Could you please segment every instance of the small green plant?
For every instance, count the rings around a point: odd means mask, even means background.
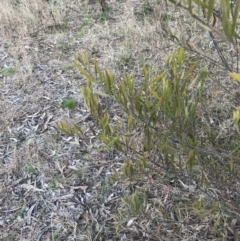
[[[82,177],[83,179],[86,173],[86,169],[84,168],[81,169],[77,171],[76,172],[77,177],[81,179]]]
[[[109,11],[105,11],[107,12],[102,12],[99,16],[101,20],[106,21],[110,20],[111,19],[111,15]]]
[[[132,69],[134,66],[136,61],[135,60],[132,56],[125,55],[121,57],[119,63],[125,67],[129,69]]]
[[[24,217],[26,214],[26,210],[24,209],[20,209],[16,211],[16,216],[19,217],[24,218]]]
[[[77,101],[73,99],[69,99],[71,98],[67,99],[66,99],[62,102],[61,107],[64,108],[72,110],[73,109],[77,106]]]
[[[171,19],[172,18],[171,14],[167,13],[169,12],[164,12],[162,13],[161,14],[161,20],[165,22]]]
[[[79,29],[78,32],[78,34],[77,34],[79,38],[83,38],[85,34],[85,33],[83,29]]]
[[[6,49],[10,48],[11,46],[11,44],[9,43],[4,43],[3,47]]]
[[[14,67],[6,67],[1,70],[2,74],[8,76],[8,75],[12,75],[16,72],[16,68]]]
[[[123,198],[122,199],[122,203],[127,206],[129,212],[133,214],[134,215],[142,214],[143,213],[144,203],[144,195],[142,193],[136,192],[131,195],[126,196]]]
[[[52,134],[53,139],[57,141],[59,141],[61,138],[61,136],[59,132],[57,133]]]
[[[53,234],[51,240],[52,241],[59,241],[60,239],[59,235],[57,234]]]
[[[153,14],[154,10],[153,6],[147,1],[142,5],[141,4],[141,8],[140,8],[135,9],[134,13],[136,17],[137,16],[139,18],[145,17],[145,16]]]
[[[152,14],[154,11],[154,9],[149,2],[145,2],[142,7],[143,10],[142,10],[145,15]]]
[[[69,30],[69,28],[68,23],[64,22],[62,25],[63,30],[66,30],[64,31]]]
[[[81,21],[82,25],[87,25],[91,24],[92,20],[92,19],[91,15],[85,15]]]
[[[70,63],[66,65],[65,65],[64,69],[68,71],[73,69],[75,67]]]
[[[48,183],[48,184],[51,189],[58,189],[59,187],[56,181],[52,180]]]
[[[25,172],[29,173],[30,174],[34,174],[34,175],[38,174],[38,170],[33,166],[31,164],[27,164],[26,166],[25,164]]]
[[[70,51],[72,49],[72,45],[68,44],[70,43],[65,42],[61,42],[60,45],[62,50],[68,52],[66,51]]]

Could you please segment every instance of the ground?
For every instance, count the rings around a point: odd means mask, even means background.
[[[109,9],[103,13],[99,2],[89,4],[85,1],[37,1],[33,3],[27,0],[15,2],[8,0],[0,4],[0,22],[1,27],[0,42],[0,79],[1,83],[0,104],[0,240],[123,240],[238,240],[240,230],[236,220],[225,224],[211,223],[214,218],[204,214],[192,216],[185,205],[192,197],[202,195],[193,182],[190,186],[163,172],[158,176],[148,176],[139,181],[113,179],[114,170],[120,173],[125,158],[114,149],[107,147],[93,136],[83,137],[69,137],[55,128],[60,120],[77,123],[85,130],[95,123],[85,106],[79,89],[86,82],[72,62],[77,51],[89,53],[90,58],[96,55],[100,65],[113,71],[116,76],[120,76],[122,72],[128,72],[140,78],[143,62],[152,65],[155,72],[163,65],[164,56],[177,46],[164,38],[164,24],[168,23],[173,30],[182,28],[196,38],[203,33],[197,28],[197,24],[185,18],[181,11],[161,1],[107,1]],[[140,200],[141,212],[139,213],[129,206],[125,198],[135,192],[135,198]],[[216,103],[223,93],[217,90],[218,83],[213,81],[210,86],[215,90],[211,108],[216,110]],[[74,109],[63,108],[62,102],[67,99],[73,99],[78,102]],[[230,120],[232,106],[224,108],[226,115],[223,125]],[[207,33],[205,46],[210,47]],[[182,18],[184,26],[179,25],[178,18]],[[230,86],[226,79],[225,85]],[[222,98],[229,99],[229,95]]]

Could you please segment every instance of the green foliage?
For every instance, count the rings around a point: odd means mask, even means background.
[[[233,113],[233,118],[236,129],[237,127],[237,129],[239,133],[240,123],[240,107],[238,107]]]
[[[171,2],[187,10],[196,21],[204,28],[209,31],[214,31],[218,36],[222,38],[226,41],[228,40],[233,43],[233,39],[239,35],[236,32],[236,27],[238,23],[240,8],[240,1],[212,0],[207,1],[195,0],[182,0],[178,1],[174,0],[168,0]],[[222,23],[220,27],[221,27],[220,32],[215,28],[215,24],[217,19]],[[200,12],[203,11],[207,21],[203,20],[200,16]],[[213,17],[215,20],[211,23],[210,19]]]
[[[19,217],[24,218],[26,214],[26,210],[23,208],[16,211],[16,216]]]
[[[74,123],[73,124],[69,124],[63,121],[61,121],[57,123],[56,126],[57,129],[60,130],[70,136],[75,135],[82,135],[83,133],[83,132],[79,126]]]
[[[91,15],[85,15],[82,20],[81,23],[82,21],[82,25],[87,25],[91,24],[92,20],[92,19]]]
[[[90,67],[88,54],[78,54],[75,59],[74,63],[82,74],[86,77],[87,82],[81,90],[86,105],[102,130],[98,136],[105,144],[111,145],[123,152],[130,150],[136,154],[141,154],[133,164],[129,159],[123,169],[124,175],[129,176],[134,173],[134,165],[141,167],[146,167],[147,159],[144,154],[152,149],[156,153],[165,153],[162,161],[167,167],[178,168],[179,164],[175,159],[175,151],[177,154],[177,146],[182,145],[185,151],[189,152],[185,165],[192,169],[196,154],[194,150],[191,150],[187,147],[190,143],[194,147],[200,144],[194,135],[201,122],[197,116],[197,108],[202,96],[204,82],[207,77],[207,69],[203,68],[199,74],[195,71],[198,65],[198,60],[185,58],[185,51],[181,48],[166,58],[166,67],[156,76],[151,76],[150,67],[144,66],[143,69],[144,78],[141,86],[136,86],[134,82],[134,78],[128,74],[124,76],[117,86],[114,82],[114,78],[111,72],[107,70],[101,70],[95,58],[93,68]],[[102,96],[108,97],[110,100],[114,100],[120,104],[128,116],[126,120],[121,123],[117,123],[109,119],[109,114],[103,111],[99,101]],[[93,85],[97,79],[104,84],[106,94],[99,92],[94,92]],[[62,122],[57,127],[70,134],[74,134],[74,128]],[[142,128],[143,133],[136,133],[135,127]]]
[[[100,19],[104,21],[107,21],[111,19],[111,15],[109,11],[110,9],[105,10],[107,11],[102,12],[99,16]]]
[[[66,64],[64,68],[64,69],[68,71],[73,69],[74,67],[71,63],[70,64]]]
[[[147,1],[142,4],[140,9],[136,10],[135,10],[134,14],[138,17],[142,17],[146,15],[150,15],[154,13],[154,8],[155,7],[151,6],[151,4]]]
[[[2,69],[1,72],[2,74],[8,76],[8,75],[12,75],[16,72],[16,68],[12,67],[6,67]]]
[[[34,175],[38,174],[38,170],[33,166],[31,164],[27,164],[25,167],[25,171],[30,174],[36,174]]]
[[[210,120],[205,118],[203,109],[205,105],[205,89],[204,84],[208,77],[208,69],[202,66],[200,59],[186,53],[182,47],[165,57],[165,63],[156,76],[152,74],[150,66],[143,65],[143,78],[136,81],[134,77],[127,73],[119,79],[115,79],[111,71],[101,68],[95,58],[90,60],[88,53],[78,53],[75,57],[74,64],[85,78],[87,83],[80,89],[86,106],[97,123],[97,130],[91,127],[92,133],[107,145],[125,154],[126,160],[122,168],[122,173],[125,178],[139,178],[151,172],[159,173],[159,168],[189,180],[188,176],[206,188],[212,186],[221,188],[222,183],[227,186],[232,184],[237,179],[240,172],[238,144],[236,137],[232,136],[228,143],[216,141],[220,135],[219,130],[212,127]],[[179,1],[169,0],[175,4],[186,9],[197,22],[205,29],[210,32],[214,31],[217,35],[225,41],[233,43],[237,35],[236,30],[240,4],[238,0],[235,5],[231,5],[229,1],[216,1],[212,0],[206,1],[191,0],[185,1]],[[211,212],[217,215],[219,209],[223,207],[220,201],[206,209],[203,208],[204,204],[202,196],[192,202],[191,210],[195,214],[202,217]],[[143,212],[142,200],[137,192],[122,200],[135,215]],[[83,135],[82,129],[75,124],[70,124],[63,122],[57,123],[57,128],[70,135]],[[123,115],[121,119],[112,118],[114,113],[101,105],[103,98],[118,104],[120,110]],[[240,128],[240,111],[236,110],[233,115],[236,127]],[[181,44],[180,40],[166,28],[165,30],[173,41]],[[128,58],[123,61],[130,69],[132,62]],[[239,81],[239,74],[233,72],[229,75]],[[216,30],[215,24],[218,19],[223,24]],[[149,5],[144,5],[145,10],[150,10],[143,14],[151,13]],[[120,178],[121,174],[115,171],[114,179]],[[162,16],[164,21],[169,17]],[[203,11],[204,15],[200,15]]]
[[[125,196],[122,200],[123,204],[127,206],[129,212],[135,215],[144,213],[143,212],[144,204],[144,197],[142,193],[136,192],[131,195]]]
[[[143,78],[141,82],[136,83],[134,77],[128,74],[117,80],[109,70],[101,68],[95,58],[90,61],[88,53],[83,54],[79,53],[75,56],[74,63],[86,80],[85,84],[81,89],[85,104],[96,121],[97,130],[91,127],[92,133],[110,147],[115,148],[126,155],[126,161],[122,168],[122,174],[124,178],[140,179],[148,173],[159,173],[159,167],[177,175],[190,176],[204,187],[215,185],[216,187],[224,183],[228,185],[234,181],[240,171],[237,157],[238,149],[235,138],[226,146],[215,141],[219,131],[210,128],[211,124],[201,114],[205,102],[204,93],[204,84],[209,75],[206,67],[200,67],[201,63],[194,57],[186,53],[182,47],[165,57],[165,66],[153,77],[150,66],[143,65]],[[119,108],[125,113],[121,119],[112,119],[113,113],[105,111],[101,103],[102,98],[118,103]],[[62,121],[55,126],[69,135],[83,135],[81,128],[75,124],[69,124]],[[214,209],[211,205],[207,210],[203,209],[202,202],[192,200],[193,213],[199,215],[210,212]],[[136,200],[130,205],[130,198],[124,201],[133,211],[142,210],[140,205]],[[224,158],[219,162],[219,151],[225,150],[232,155],[225,154]],[[113,179],[118,180],[121,174],[115,171]],[[218,207],[223,208],[220,202]]]
[[[63,30],[67,31],[68,29],[69,31],[69,27],[67,23],[65,21],[62,25]]]
[[[71,110],[75,108],[77,104],[77,101],[73,99],[66,99],[62,102],[61,106],[62,108],[66,108]]]

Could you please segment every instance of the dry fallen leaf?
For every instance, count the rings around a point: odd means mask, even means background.
[[[127,227],[130,227],[132,224],[137,218],[138,217],[133,217],[135,218],[130,219],[127,224]]]
[[[44,190],[37,188],[32,185],[28,184],[22,184],[21,187],[28,190],[29,191],[30,190],[35,191],[44,192]]]
[[[27,224],[30,225],[31,223],[31,215],[36,205],[35,203],[34,206],[33,204],[27,212]]]
[[[72,189],[77,190],[75,189],[80,189],[85,190],[89,187],[87,186],[67,186],[70,187]]]

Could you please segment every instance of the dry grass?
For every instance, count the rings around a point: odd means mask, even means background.
[[[203,46],[208,49],[208,36],[202,34],[202,30],[179,10],[165,5],[164,1],[122,1],[110,1],[110,15],[102,14],[100,4],[89,5],[81,1],[34,1],[28,0],[16,1],[6,0],[0,2],[0,23],[1,35],[0,58],[1,62],[0,77],[1,84],[0,107],[0,240],[178,240],[239,240],[239,220],[233,219],[229,213],[201,213],[191,205],[191,201],[201,199],[207,205],[209,197],[198,190],[195,183],[189,184],[163,172],[157,176],[150,175],[135,181],[123,180],[116,182],[111,178],[115,169],[120,173],[124,158],[118,153],[106,147],[93,137],[83,138],[71,138],[61,134],[55,128],[55,124],[62,119],[78,122],[84,128],[93,123],[84,105],[78,89],[84,82],[72,64],[73,55],[79,50],[87,50],[92,57],[95,53],[101,65],[114,71],[117,76],[124,72],[130,72],[140,79],[142,75],[141,69],[144,62],[151,64],[155,73],[162,66],[165,54],[177,47],[165,38],[163,28],[168,25],[172,30],[176,30],[180,39],[191,35],[191,40],[197,46]],[[206,89],[206,96],[209,101],[208,112],[213,121],[218,121],[223,133],[229,130],[231,114],[235,104],[237,92],[235,83],[231,82],[225,72],[213,65],[210,69],[214,74]],[[73,110],[61,109],[61,102],[68,97],[78,101],[77,107]],[[128,203],[126,197],[135,194],[141,206],[135,207]],[[222,195],[216,190],[207,190],[215,195]],[[223,91],[223,87],[229,89],[230,93]]]
[[[34,31],[39,31],[39,27],[44,28],[50,27],[54,25],[59,24],[60,25],[64,23],[64,19],[66,16],[67,8],[63,1],[56,1],[58,2],[50,1],[36,1],[24,0],[18,1],[11,0],[7,1],[1,1],[0,6],[1,11],[0,12],[1,30],[7,34],[13,36],[17,38],[25,36],[29,36],[29,34],[36,32]]]

